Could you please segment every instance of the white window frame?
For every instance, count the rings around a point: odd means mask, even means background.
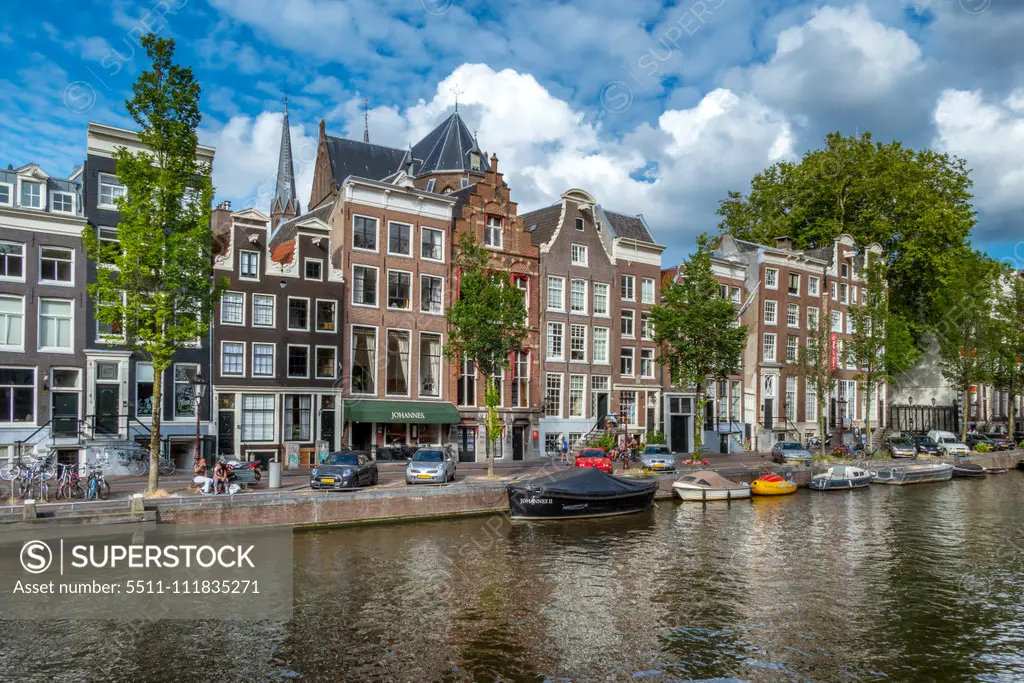
[[[412,397],[413,373],[412,375],[414,351],[412,343],[414,339],[412,328],[405,328],[387,327],[385,330],[385,336],[383,348],[384,364],[385,373],[384,378],[383,395],[395,397]],[[390,332],[404,333],[408,336],[409,348],[409,356],[407,362],[407,391],[404,393],[395,393],[389,392],[387,384],[389,371],[388,344],[388,336]]]
[[[596,317],[610,318],[610,284],[595,282],[593,285],[594,300],[593,311],[593,315]],[[604,311],[600,313],[597,307],[598,291],[603,289],[604,295]]]
[[[762,358],[764,362],[774,363],[777,362],[777,335],[774,333],[764,333],[762,340]],[[768,353],[769,345],[769,339],[771,342],[770,346],[772,352],[770,356]]]
[[[653,349],[648,349],[640,348],[640,376],[643,378],[655,378],[655,353]],[[644,366],[646,360],[649,372],[644,372]],[[646,358],[645,354],[649,354]]]
[[[831,311],[831,332],[839,334],[843,332],[843,315],[842,311]]]
[[[569,326],[570,335],[569,333],[569,350],[570,352],[568,356],[569,361],[573,363],[588,363],[588,326],[583,324],[577,324],[571,323]],[[582,341],[582,359],[572,359],[573,328],[582,328],[583,332]]]
[[[554,276],[548,275],[546,285],[546,306],[548,311],[561,312],[565,312],[565,299],[566,293],[565,289],[566,277]],[[560,283],[560,297],[557,302],[553,302],[551,298],[551,284],[556,281]]]
[[[0,281],[26,283],[26,278],[28,262],[27,246],[25,243],[7,239],[1,239],[0,244],[17,245],[21,247],[22,273],[20,277],[15,277],[4,275],[0,275]]]
[[[816,427],[818,418],[817,412],[818,404],[814,384],[810,378],[805,378],[804,386],[805,390],[805,422],[814,423]]]
[[[75,304],[74,300],[65,299],[50,297],[39,297],[37,304],[37,348],[38,352],[68,354],[73,354],[75,350]],[[58,347],[42,347],[42,302],[47,301],[66,303],[69,305],[70,314],[69,337],[70,346],[66,348]]]
[[[624,339],[636,339],[636,313],[634,309],[621,309],[620,322],[620,336]],[[622,331],[622,323],[627,317],[630,321],[630,332],[627,334]]]
[[[653,305],[655,303],[656,293],[655,280],[648,278],[641,278],[641,303]]]
[[[315,319],[311,321],[314,331],[320,334],[337,334],[340,328],[340,308],[338,300],[325,298],[317,298],[314,303],[311,317]],[[320,329],[319,302],[327,302],[333,304],[334,308],[334,329],[330,330]]]
[[[443,345],[443,335],[437,332],[419,331],[418,335],[417,356],[417,395],[421,397],[438,399],[442,396],[444,383],[446,379],[445,370],[446,372]],[[422,359],[422,352],[425,347],[423,343],[423,336],[436,337],[440,345],[439,368],[436,393],[424,393],[422,380],[423,376]]]
[[[632,275],[624,274],[620,276],[620,297],[622,301],[632,302],[636,302],[636,278]],[[627,282],[629,283],[629,295],[627,296],[622,292]]]
[[[807,329],[808,331],[813,333],[820,323],[820,310],[816,307],[809,307],[806,309]],[[815,318],[812,324],[812,317]]]
[[[285,372],[285,378],[290,379],[310,379],[310,365],[312,360],[309,355],[310,345],[308,344],[289,344],[286,345]],[[290,357],[290,350],[293,348],[301,348],[306,348],[306,369],[304,375],[295,375],[291,374]]]
[[[445,231],[440,229],[421,226],[420,231],[420,258],[425,261],[437,263],[445,263]],[[431,232],[439,234],[441,238],[440,243],[440,248],[441,256],[437,259],[430,257],[424,255],[423,246],[424,248],[423,240],[424,236]]]
[[[45,211],[47,207],[47,198],[46,185],[45,181],[32,180],[23,178],[18,178],[18,202],[19,208],[28,209],[36,211]],[[27,205],[22,202],[22,193],[26,186],[35,186],[38,190],[38,194],[40,205],[38,206]]]
[[[640,339],[647,341],[652,341],[654,337],[653,335],[654,331],[653,324],[651,320],[651,315],[649,311],[641,311],[640,322]]]
[[[313,374],[314,379],[322,380],[325,379],[337,379],[338,372],[339,352],[338,346],[332,345],[316,345],[314,351],[314,357],[312,358]],[[334,353],[334,359],[331,368],[331,375],[323,375],[319,374],[319,366],[317,354],[320,349],[331,349]]]
[[[620,357],[619,374],[623,377],[636,377],[636,366],[637,355],[635,347],[624,346],[620,348]],[[628,373],[623,371],[622,365],[627,355],[627,351],[629,352],[628,356],[630,360],[630,370]]]
[[[763,321],[765,325],[777,325],[778,315],[778,302],[774,300],[766,299],[763,304]]]
[[[503,249],[503,236],[504,222],[501,217],[493,214],[487,214],[485,218],[484,233],[484,247],[488,249],[494,249],[499,250]],[[494,229],[498,229],[496,233],[498,237],[497,243],[493,243]],[[491,223],[492,219],[498,222],[496,226]]]
[[[97,207],[102,209],[117,210],[116,206],[113,202],[109,203],[104,203],[102,199],[103,195],[103,189],[104,185],[108,185],[122,188],[122,190],[115,198],[126,196],[127,192],[127,188],[119,180],[116,175],[105,173],[98,173],[97,203]]]
[[[318,281],[322,282],[324,279],[324,259],[308,258],[304,258],[303,263],[303,280],[312,281]],[[320,265],[320,277],[316,278],[309,278],[307,269],[309,264],[314,262]]]
[[[351,248],[353,251],[367,253],[380,253],[380,220],[376,217],[360,214],[353,214],[350,229]],[[356,218],[372,221],[375,225],[374,238],[374,248],[370,249],[363,247],[359,247],[355,246],[354,233]]]
[[[545,379],[543,399],[543,417],[563,418],[564,379],[564,373],[555,373],[549,372],[545,374]],[[549,393],[553,387],[550,386],[550,380],[555,377],[559,378],[557,387],[558,395],[557,409],[555,415],[549,412],[552,404],[548,401]]]
[[[388,220],[387,243],[388,241],[386,253],[389,256],[394,256],[404,258],[413,258],[413,248],[415,233],[415,229],[412,224],[400,221]],[[409,238],[408,242],[409,246],[408,252],[404,253],[391,250],[391,234],[393,226],[399,226],[408,228],[409,232]]]
[[[38,245],[38,253],[39,283],[51,286],[71,287],[75,285],[75,249],[71,247],[67,247],[54,245]],[[67,281],[44,279],[42,274],[43,272],[43,249],[59,249],[70,253],[70,279]]]
[[[427,315],[442,316],[445,314],[445,277],[428,273],[420,273],[420,280],[419,312]],[[441,294],[440,309],[436,311],[432,311],[423,308],[423,293],[425,289],[423,285],[425,277],[441,281]]]
[[[239,443],[274,443],[279,435],[278,413],[282,405],[275,394],[253,393],[239,394],[238,402],[239,418]],[[245,398],[258,398],[262,401],[270,400],[271,408],[252,412],[262,415],[269,413],[271,417],[269,438],[262,440],[247,438],[245,414]],[[259,423],[261,436],[266,434],[263,430],[263,423]]]
[[[198,375],[202,367],[197,363],[175,363],[171,365],[171,391],[173,412],[173,419],[176,420],[180,417],[189,419],[194,421],[197,412],[201,413],[201,399],[197,405],[194,400],[191,414],[181,413],[179,416],[177,397],[177,388],[178,384],[185,384],[185,382],[180,382],[176,379],[177,375],[176,371],[176,367],[193,368]],[[162,406],[158,406],[154,405],[154,412],[160,410],[162,416]]]
[[[246,378],[247,362],[247,346],[246,342],[222,340],[220,346],[220,373],[222,377],[242,378]],[[237,373],[230,373],[225,371],[225,356],[224,347],[228,344],[240,345],[242,349],[241,362],[240,366],[241,371]]]
[[[808,276],[808,296],[816,297],[820,297],[820,278],[816,276]]]
[[[784,396],[784,414],[787,422],[796,422],[798,414],[797,410],[799,399],[799,386],[796,376],[790,375],[785,377],[785,384],[783,388]]]
[[[260,252],[249,250],[239,250],[239,279],[250,281],[259,281],[260,277]],[[255,276],[246,275],[243,270],[244,255],[245,256],[250,254],[255,256],[255,272],[256,272]]]
[[[374,396],[379,395],[380,386],[379,383],[379,366],[380,358],[379,335],[379,327],[372,325],[350,324],[349,329],[348,347],[349,349],[349,374],[348,379],[352,395],[357,396]],[[374,353],[373,366],[371,370],[373,381],[373,392],[357,392],[353,387],[352,379],[355,367],[354,360],[356,349],[354,342],[354,331],[358,328],[362,331],[369,330],[373,330],[373,345]]]
[[[567,411],[567,418],[582,418],[586,417],[587,411],[587,375],[571,374],[569,376]],[[572,409],[574,391],[579,391],[580,395],[578,404],[580,409],[574,413]],[[581,380],[581,386],[578,390],[573,388],[573,380]]]
[[[250,374],[253,379],[264,378],[274,378],[276,375],[276,352],[277,344],[264,342],[254,342],[251,357],[251,363]],[[271,347],[271,352],[270,356],[271,362],[271,368],[269,374],[256,373],[255,361],[257,357],[256,350],[257,347]]]
[[[585,220],[581,217],[576,217],[574,223],[575,229],[579,231],[583,231],[585,227]]]
[[[61,190],[52,190],[49,194],[49,201],[50,211],[53,213],[68,215],[76,215],[77,199],[75,193]],[[56,195],[60,195],[70,197],[71,201],[71,209],[68,211],[56,209],[57,205],[55,199]]]
[[[592,364],[606,366],[610,364],[610,344],[611,346],[610,329],[607,327],[593,327],[593,334]],[[603,358],[599,357],[597,353],[598,331],[603,332],[604,353]]]
[[[376,309],[380,307],[380,296],[381,282],[379,276],[380,267],[357,263],[353,263],[351,273],[352,273],[350,301],[351,305],[355,307],[370,308]],[[356,280],[355,273],[357,268],[369,270],[373,270],[375,274],[375,304],[356,303],[355,299],[355,294],[356,290],[355,285]]]
[[[799,337],[795,335],[787,335],[786,360],[787,363],[794,363],[799,361],[800,354],[799,349]],[[790,356],[790,351],[793,350],[792,359]]]
[[[436,183],[436,178],[431,178],[427,182],[426,191],[433,194]]]
[[[246,324],[246,293],[232,290],[225,291],[220,301],[221,307],[220,324],[226,326],[244,327]],[[228,295],[241,295],[241,320],[238,322],[234,322],[225,320],[224,313],[224,301]]]
[[[588,265],[588,246],[575,243],[571,243],[570,263],[574,266],[587,267]]]
[[[276,304],[277,296],[273,294],[257,293],[253,293],[252,298],[252,305],[253,309],[252,318],[252,327],[256,328],[269,329],[276,327]],[[271,303],[271,321],[269,325],[260,323],[257,323],[257,316],[255,315],[256,303],[257,297],[265,297],[270,299]]]
[[[775,268],[766,268],[765,273],[765,289],[778,290],[778,285],[779,269]],[[775,281],[773,283],[769,280]]]
[[[387,282],[387,289],[384,297],[389,299],[386,305],[386,310],[411,312],[415,310],[413,304],[415,297],[415,281],[413,272],[399,269],[393,269],[389,268],[386,272]],[[408,306],[404,308],[390,306],[390,275],[391,273],[406,274],[409,278],[409,290]]]
[[[0,426],[7,428],[14,428],[18,427],[27,428],[33,428],[37,426],[39,419],[39,408],[38,404],[39,392],[39,373],[37,369],[33,367],[16,366],[8,364],[0,367],[2,369],[28,370],[32,372],[33,376],[32,389],[32,419],[24,422],[16,422],[12,420],[3,419],[0,423]],[[14,399],[13,394],[13,387],[27,388],[27,385],[4,385],[12,387],[11,405],[13,410]],[[2,416],[5,418],[10,416]]]
[[[553,321],[549,321],[546,326],[545,345],[545,353],[547,361],[564,362],[565,358],[565,323]],[[552,347],[553,349],[552,341],[553,337],[552,332],[556,327],[559,331],[560,345],[560,353],[557,355],[553,355]]]
[[[800,274],[791,272],[787,276],[787,280],[791,280],[791,279],[795,277],[797,282],[795,290],[791,289],[788,281],[787,282],[787,293],[791,296],[800,296],[802,288],[802,278]]]
[[[21,326],[20,344],[14,345],[4,344],[0,344],[0,350],[16,352],[24,352],[25,348],[26,326],[26,298],[24,295],[10,294],[2,293],[0,296],[14,300],[19,300],[21,304],[21,309],[20,313],[21,319]]]
[[[787,326],[791,328],[799,328],[800,320],[800,309],[799,304],[793,303],[789,303],[787,306]]]
[[[8,202],[0,201],[0,206],[13,206],[14,202],[15,188],[13,184],[9,183],[0,183],[0,188],[7,188],[7,192]]]
[[[126,332],[123,318],[121,324],[122,332],[119,334],[109,334],[101,332],[100,328],[101,322],[95,318],[95,342],[107,344],[122,342],[126,339]],[[121,303],[122,307],[126,305],[127,296],[127,292],[122,292],[121,297],[122,301]]]
[[[311,297],[287,296],[286,300],[285,323],[286,330],[293,331],[301,331],[306,332],[310,331],[310,325],[315,314],[311,309]],[[306,320],[306,326],[303,328],[292,327],[290,317],[290,304],[292,300],[302,300],[306,302],[307,313]]]
[[[589,293],[588,282],[584,279],[575,278],[570,280],[569,305],[569,313],[575,315],[587,315],[588,311],[588,295]],[[582,307],[579,311],[573,308],[573,287],[578,284],[582,284],[582,295],[581,297]]]

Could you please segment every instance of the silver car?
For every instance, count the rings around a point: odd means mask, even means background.
[[[454,481],[456,472],[456,460],[451,449],[443,445],[421,446],[409,461],[405,471],[405,480],[407,484],[426,483],[439,484]]]
[[[667,445],[659,444],[661,445],[649,445],[645,447],[641,457],[641,463],[643,468],[659,471],[674,471],[676,468],[676,459]]]
[[[776,443],[772,450],[772,461],[784,464],[794,463],[801,464],[811,464],[813,457],[811,453],[798,442],[792,441],[781,441]]]

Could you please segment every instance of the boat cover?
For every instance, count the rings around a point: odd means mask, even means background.
[[[572,468],[510,485],[509,488],[522,489],[529,489],[540,494],[583,496],[617,496],[625,494],[643,493],[657,487],[658,481],[637,481],[616,477],[605,473],[595,468]]]
[[[727,479],[716,472],[708,470],[706,471],[698,471],[690,473],[680,479],[680,482],[701,487],[716,489],[736,489],[747,488],[747,485],[734,482]]]

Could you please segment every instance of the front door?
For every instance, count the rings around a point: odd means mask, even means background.
[[[474,462],[476,459],[475,444],[475,428],[469,427],[458,427],[458,458],[459,462]]]
[[[671,439],[670,448],[673,453],[685,453],[689,452],[688,434],[689,428],[689,417],[681,415],[674,415],[670,417],[671,429]]]
[[[106,384],[98,384],[96,390],[96,403],[95,432],[99,435],[117,435],[119,423],[118,419],[120,398],[120,385]]]
[[[597,398],[597,405],[596,418],[601,419],[607,416],[609,411],[609,395],[606,393],[596,394]]]
[[[773,407],[774,399],[770,398],[764,398],[764,427],[769,430],[773,429],[774,423]]]
[[[52,432],[54,437],[76,437],[78,433],[78,412],[79,392],[62,392],[54,391],[52,395],[52,414],[53,420]]]
[[[225,455],[234,455],[235,451],[235,440],[234,435],[235,419],[235,415],[234,411],[225,410],[218,413],[218,454]]]
[[[352,447],[356,450],[363,451],[369,453],[372,441],[372,423],[361,422],[352,424]]]
[[[513,460],[522,460],[524,456],[523,447],[525,427],[521,426],[513,426],[512,437],[512,454]]]

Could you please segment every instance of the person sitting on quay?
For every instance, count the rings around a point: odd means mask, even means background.
[[[200,486],[199,490],[203,493],[208,493],[215,480],[210,476],[210,469],[204,456],[200,456],[193,466],[193,471],[196,476],[194,478],[194,483]]]
[[[219,459],[213,471],[214,479],[214,494],[217,494],[221,492],[227,493],[228,489],[228,481],[229,471],[224,460]]]

